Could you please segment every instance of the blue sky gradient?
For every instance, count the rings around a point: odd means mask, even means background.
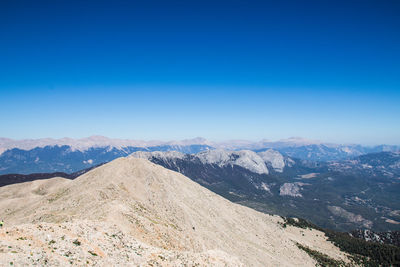
[[[396,1],[105,1],[17,1],[0,2],[0,136],[15,138],[64,137],[81,137],[97,134],[112,137],[142,139],[180,139],[201,136],[214,140],[233,139],[277,139],[297,136],[334,142],[372,144],[400,144],[400,2]]]

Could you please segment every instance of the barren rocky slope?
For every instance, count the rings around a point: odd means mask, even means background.
[[[283,220],[279,217],[263,214],[249,208],[234,204],[204,188],[182,175],[154,164],[146,160],[128,157],[118,159],[93,170],[71,181],[63,178],[56,178],[12,185],[0,188],[0,213],[6,224],[6,228],[0,230],[0,265],[29,265],[36,264],[65,265],[70,261],[77,265],[128,266],[156,264],[165,266],[190,265],[266,266],[313,266],[316,262],[296,246],[296,242],[328,255],[333,258],[347,260],[345,255],[329,242],[322,232],[291,227],[282,227]]]

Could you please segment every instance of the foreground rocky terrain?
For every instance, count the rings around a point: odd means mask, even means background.
[[[314,266],[317,262],[298,246],[309,248],[339,261],[348,261],[347,255],[329,242],[323,232],[284,225],[282,217],[267,215],[233,203],[215,194],[180,174],[157,165],[143,159],[129,157],[118,159],[92,170],[73,180],[62,178],[55,178],[11,185],[0,188],[0,211],[7,226],[0,231],[0,265],[65,265],[70,263],[75,265],[126,266],[146,265],[177,266],[193,265],[218,266]]]
[[[148,245],[135,239],[132,235],[123,232],[115,225],[102,222],[82,221],[71,223],[57,223],[24,224],[5,229],[0,231],[0,261],[2,265],[27,266],[37,265],[60,266],[70,265],[77,266],[85,266],[89,265],[100,266],[150,266],[154,265],[193,266],[205,265],[210,266],[242,266],[241,262],[237,258],[218,250],[212,250],[204,252],[178,251],[164,249]]]

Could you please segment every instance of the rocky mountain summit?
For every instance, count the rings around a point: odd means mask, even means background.
[[[305,247],[324,254],[334,259],[347,261],[347,256],[327,240],[323,232],[284,225],[283,218],[261,213],[249,208],[234,204],[204,188],[183,175],[142,159],[129,157],[118,159],[90,171],[73,180],[62,178],[54,178],[5,186],[0,188],[0,211],[7,226],[0,230],[0,265],[44,265],[61,266],[68,264],[79,266],[127,266],[146,265],[177,266],[193,265],[210,266],[314,266],[316,262],[300,247]]]
[[[173,151],[169,152],[149,152],[139,151],[132,154],[133,157],[149,159],[157,158],[166,162],[175,162],[177,159],[182,160],[189,160],[193,162],[199,162],[203,164],[215,164],[220,167],[233,166],[233,165],[238,166],[258,174],[268,174],[271,169],[277,172],[282,172],[286,164],[284,156],[277,151],[271,149],[257,153],[249,150],[233,151],[219,149],[214,150],[209,150],[200,152],[196,154],[185,154]],[[295,162],[289,160],[292,164]]]

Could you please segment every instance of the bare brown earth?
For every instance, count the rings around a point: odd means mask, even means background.
[[[62,266],[66,265],[129,266],[314,266],[316,262],[296,246],[296,242],[328,255],[333,258],[347,261],[346,255],[328,241],[322,232],[282,226],[283,220],[279,217],[264,214],[243,206],[235,204],[215,194],[180,174],[142,159],[129,157],[116,159],[73,180],[55,178],[0,187],[0,219],[4,219],[6,227],[0,231],[0,265],[9,266],[11,262],[15,266],[37,265]]]

